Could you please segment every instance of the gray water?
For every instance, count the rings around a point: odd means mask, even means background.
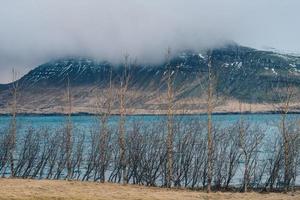
[[[52,116],[40,115],[36,116],[17,116],[18,132],[19,137],[29,128],[36,128],[34,129],[46,128],[52,130],[63,127],[64,124],[67,118],[64,116]],[[245,114],[241,117],[248,123],[252,125],[257,125],[264,129],[266,135],[264,139],[264,143],[267,144],[270,138],[274,137],[278,133],[279,121],[282,115],[278,114]],[[84,115],[77,116],[73,116],[71,117],[74,129],[75,130],[80,130],[80,132],[85,134],[89,134],[92,127],[97,124],[98,120],[96,116]],[[141,122],[145,125],[153,125],[157,122],[162,122],[167,119],[166,116],[160,115],[134,115],[126,117],[126,124],[129,124],[133,122]],[[241,116],[237,114],[222,114],[218,115],[213,115],[213,120],[215,126],[224,127],[232,125],[239,121]],[[207,119],[207,115],[179,115],[175,116],[175,120],[181,120],[182,122],[199,121],[205,123]],[[8,127],[11,118],[8,116],[0,116],[0,131],[4,132]],[[117,125],[120,116],[110,116],[109,122],[112,126]],[[289,114],[287,119],[293,120],[300,119],[300,114]],[[300,179],[298,176],[296,185],[300,185]],[[237,179],[241,178],[238,171],[237,175]]]
[[[18,116],[17,119],[18,125],[20,129],[25,129],[30,127],[35,128],[47,127],[50,128],[56,128],[62,126],[66,119],[66,117],[61,115],[57,116],[38,115],[34,116]],[[242,116],[248,123],[262,126],[268,129],[272,129],[277,126],[281,116],[280,114],[246,114]],[[94,125],[97,120],[97,116],[84,115],[79,116],[72,116],[72,122],[74,127],[82,129],[87,129]],[[137,121],[146,123],[157,122],[165,120],[167,116],[159,115],[132,115],[126,117],[126,122],[128,123]],[[240,119],[240,115],[236,114],[221,114],[219,115],[213,115],[213,120],[215,124],[223,126],[233,124]],[[208,117],[205,115],[178,115],[180,116],[175,116],[175,120],[180,120],[188,122],[192,120],[197,120],[205,122]],[[11,118],[8,116],[0,116],[0,128],[2,129],[7,127]],[[292,120],[296,119],[300,119],[300,114],[289,114],[288,118]],[[119,116],[112,116],[109,122],[113,124],[118,122]]]
[[[66,122],[67,118],[66,116],[58,115],[35,115],[29,116],[17,116],[18,133],[16,133],[20,136],[22,136],[24,132],[28,130],[28,128],[32,128],[37,130],[43,128],[50,130],[58,129],[64,127],[64,123]],[[279,123],[281,116],[280,114],[242,114],[242,119],[248,123],[248,124],[258,126],[265,131],[265,137],[264,137],[266,141],[271,138],[278,133]],[[80,115],[71,117],[74,133],[76,136],[76,131],[85,134],[89,134],[92,129],[99,125],[99,121],[96,116],[88,115]],[[126,117],[126,123],[129,127],[133,122],[141,122],[145,126],[155,126],[155,124],[166,121],[167,117],[164,115],[130,115]],[[233,125],[241,119],[241,115],[237,114],[217,114],[213,116],[213,120],[214,126],[219,127],[224,127]],[[178,115],[174,117],[174,121],[181,121],[185,123],[188,123],[192,121],[196,121],[206,123],[207,119],[207,115]],[[0,116],[0,132],[4,133],[8,128],[11,118],[10,116]],[[119,116],[115,115],[110,117],[109,124],[113,127],[118,127]],[[289,114],[287,120],[300,120],[300,114]]]

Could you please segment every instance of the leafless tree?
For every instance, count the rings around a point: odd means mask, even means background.
[[[112,73],[112,67],[110,67],[109,72],[109,86],[108,91],[106,95],[104,94],[99,97],[98,98],[97,106],[99,111],[99,120],[100,130],[99,135],[100,133],[99,140],[99,167],[98,165],[99,171],[99,177],[101,183],[105,182],[105,173],[107,169],[109,163],[110,155],[110,148],[109,146],[111,135],[110,136],[111,130],[109,129],[108,122],[109,120],[111,115],[113,103],[114,102],[113,95]],[[105,100],[100,100],[103,99]]]
[[[12,97],[11,106],[11,118],[9,130],[9,148],[8,155],[10,163],[10,171],[11,177],[14,177],[15,176],[14,165],[15,160],[14,156],[16,148],[17,127],[17,121],[18,103],[19,87],[18,78],[18,74],[13,68],[12,74],[12,78],[11,89],[10,87]]]
[[[239,131],[239,138],[240,142],[239,145],[242,152],[243,157],[244,161],[243,185],[242,191],[247,193],[250,180],[250,175],[252,171],[255,167],[254,165],[256,161],[257,158],[255,157],[258,150],[259,145],[262,143],[262,139],[264,138],[264,133],[257,127],[251,127],[250,124],[245,122],[242,115],[242,103],[240,103],[240,110]]]
[[[82,166],[84,161],[85,145],[85,135],[83,134],[79,134],[75,141],[76,147],[73,151],[74,151],[72,161],[72,171],[71,175],[72,179],[80,180],[78,179],[80,178],[82,171]]]
[[[291,109],[293,102],[297,101],[297,89],[290,81],[290,72],[287,72],[286,76],[280,81],[284,83],[275,91],[275,102],[274,107],[276,111],[280,113],[280,124],[279,128],[281,135],[282,146],[283,150],[284,166],[284,176],[283,180],[284,190],[286,193],[290,188],[291,182],[293,178],[293,174],[294,156],[293,152],[295,148],[292,143],[296,140],[297,141],[298,134],[293,134],[295,133],[292,128],[294,122],[287,117]]]
[[[66,150],[66,160],[67,174],[66,178],[67,180],[71,179],[72,169],[72,159],[71,161],[72,153],[72,118],[71,120],[72,114],[72,97],[70,83],[69,77],[68,76],[67,81],[66,97],[67,103],[67,119],[65,131],[66,133],[65,139],[66,137],[66,142],[65,146]]]
[[[126,120],[126,100],[128,87],[130,76],[128,72],[129,68],[129,55],[125,55],[124,63],[124,67],[122,75],[120,82],[119,97],[119,112],[120,116],[119,125],[119,138],[120,158],[120,164],[122,171],[122,179],[124,184],[128,183],[127,165],[126,154],[126,128],[125,124]]]
[[[216,190],[220,190],[223,188],[228,190],[230,185],[233,178],[236,174],[238,168],[241,155],[239,151],[239,142],[238,127],[235,123],[227,127],[217,128],[214,135],[214,165],[213,172],[214,176],[213,177],[214,187]]]
[[[166,56],[167,64],[166,63],[167,73],[167,104],[168,108],[167,113],[168,118],[167,125],[167,132],[168,130],[166,142],[167,146],[167,156],[166,183],[166,187],[171,187],[172,185],[173,165],[173,143],[174,137],[173,122],[174,92],[174,88],[173,83],[174,85],[173,75],[174,71],[172,71],[170,61],[171,52],[170,48],[168,48]]]
[[[30,176],[34,168],[34,167],[37,163],[39,153],[40,149],[40,138],[39,140],[40,134],[36,130],[31,127],[29,127],[25,134],[23,141],[23,143],[19,151],[19,154],[17,162],[16,161],[15,174],[16,176],[25,178]]]
[[[207,191],[208,193],[211,191],[212,175],[213,155],[213,151],[212,130],[212,123],[213,103],[213,91],[212,64],[211,55],[208,55],[208,78],[207,97],[207,145],[208,149],[207,154]]]

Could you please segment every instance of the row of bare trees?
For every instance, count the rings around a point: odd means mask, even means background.
[[[168,154],[169,148],[165,139],[168,133],[167,119],[163,118],[154,122],[146,122],[136,121],[129,123],[124,128],[124,144],[119,143],[119,127],[102,123],[91,127],[89,131],[73,128],[74,133],[71,142],[64,126],[52,130],[46,127],[41,129],[29,128],[23,133],[19,135],[14,156],[14,166],[11,170],[10,158],[6,153],[10,151],[9,142],[10,132],[1,133],[0,148],[0,169],[2,178],[11,176],[24,178],[53,179],[60,179],[124,183],[124,163],[126,163],[125,181],[128,183],[155,186],[166,186],[171,183],[173,187],[206,188],[211,175],[212,190],[220,190],[239,189],[245,191],[256,189],[275,190],[284,190],[287,184],[288,189],[292,189],[295,184],[299,171],[299,131],[294,123],[289,123],[287,130],[293,138],[289,145],[290,150],[289,159],[288,178],[286,172],[284,141],[279,132],[268,133],[263,127],[251,124],[245,119],[241,122],[237,121],[230,125],[224,125],[213,126],[211,131],[213,144],[211,155],[211,171],[209,176],[209,161],[207,143],[207,129],[206,124],[197,119],[173,118],[173,139],[171,174],[169,174]],[[124,152],[120,152],[120,145],[126,146]]]
[[[294,188],[299,170],[299,156],[300,140],[299,121],[287,119],[293,95],[293,90],[288,90],[282,101],[280,125],[277,130],[270,133],[262,127],[251,124],[244,118],[241,103],[240,108],[241,115],[239,121],[223,127],[213,123],[213,110],[215,105],[214,86],[216,80],[213,71],[211,55],[207,57],[207,123],[203,123],[203,119],[193,120],[174,116],[175,102],[175,73],[170,62],[170,49],[168,49],[166,66],[167,106],[167,117],[161,121],[150,124],[149,122],[139,121],[132,123],[126,123],[128,98],[127,98],[130,81],[130,65],[129,56],[125,56],[124,66],[116,94],[113,88],[115,84],[112,79],[112,69],[110,69],[109,87],[105,94],[100,95],[97,105],[98,113],[97,124],[88,131],[74,128],[72,121],[72,98],[70,80],[67,81],[66,100],[66,121],[64,127],[53,130],[46,128],[40,129],[30,128],[17,139],[17,108],[18,82],[14,81],[12,85],[12,115],[9,128],[1,133],[0,150],[0,170],[3,177],[7,176],[29,178],[92,180],[102,182],[106,181],[169,187],[206,188],[208,192],[215,190],[238,188],[245,192],[251,189],[262,189],[269,190],[282,189],[286,191]],[[117,126],[111,120],[112,108],[116,103],[119,107],[119,121]],[[274,142],[271,146],[265,142]]]

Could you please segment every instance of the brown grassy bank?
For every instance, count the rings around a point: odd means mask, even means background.
[[[0,200],[35,200],[39,199],[44,200],[48,200],[52,199],[59,200],[122,200],[190,200],[220,200],[224,199],[229,200],[300,200],[300,195],[299,190],[295,195],[289,194],[274,193],[262,194],[252,192],[244,194],[242,193],[222,193],[220,192],[208,194],[202,192],[174,189],[166,189],[128,185],[126,186],[115,184],[106,183],[104,184],[88,182],[63,181],[49,180],[34,180],[12,179],[0,179]]]

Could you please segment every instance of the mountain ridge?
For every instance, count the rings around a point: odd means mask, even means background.
[[[235,105],[237,100],[249,104],[269,104],[269,111],[272,103],[276,102],[275,91],[289,84],[299,90],[300,86],[300,57],[292,55],[282,54],[270,51],[259,50],[232,44],[204,52],[188,51],[181,52],[173,56],[170,61],[171,72],[176,74],[174,78],[175,101],[184,106],[186,103],[186,109],[192,111],[204,109],[207,78],[207,58],[208,52],[211,57],[214,75],[216,79],[215,90],[217,96],[225,97]],[[98,61],[90,58],[78,57],[65,57],[45,63],[32,70],[18,80],[22,93],[22,102],[20,106],[24,112],[48,112],[52,111],[63,112],[64,102],[63,93],[68,79],[72,88],[76,88],[73,93],[74,107],[80,108],[79,111],[90,112],[97,102],[95,94],[105,96],[109,83],[110,72],[112,75],[112,81],[115,89],[119,86],[120,78],[124,72],[123,64],[114,65],[106,61]],[[130,75],[129,94],[135,97],[130,97],[132,109],[137,109],[154,112],[165,109],[163,98],[166,87],[165,79],[166,71],[166,63],[148,65],[132,62],[127,70]],[[0,84],[1,94],[0,113],[5,113],[10,97],[9,91],[10,84]],[[192,100],[196,102],[185,103]],[[296,105],[296,110],[300,108]],[[117,111],[117,102],[115,108]]]

